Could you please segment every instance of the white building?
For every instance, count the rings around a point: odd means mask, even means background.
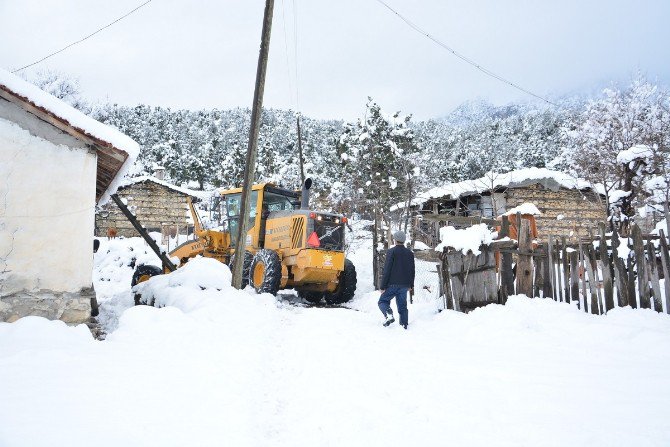
[[[0,321],[12,321],[27,315],[36,315],[72,323],[87,322],[96,296],[92,286],[94,217],[96,204],[107,201],[139,152],[138,144],[116,130],[96,121],[36,87],[5,71],[0,69]]]

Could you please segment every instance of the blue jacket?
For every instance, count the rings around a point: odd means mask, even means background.
[[[414,288],[415,268],[414,256],[412,251],[402,245],[397,245],[387,250],[386,258],[380,288],[383,290],[387,289],[390,285],[403,286],[410,288]]]

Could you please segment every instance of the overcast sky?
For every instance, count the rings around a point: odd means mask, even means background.
[[[421,119],[442,116],[466,100],[487,99],[497,103],[533,99],[481,73],[410,28],[375,0],[276,0],[264,106],[296,109],[296,84],[301,112],[311,117],[353,119],[362,115],[367,96],[371,96],[387,111],[400,110]],[[385,0],[388,4],[436,38],[493,71],[541,95],[552,96],[590,91],[611,81],[626,82],[638,68],[651,79],[670,84],[670,0],[564,0],[558,1],[498,0]],[[154,0],[135,13],[88,40],[28,70],[55,69],[79,78],[85,98],[133,105],[138,103],[187,108],[226,108],[251,106],[264,4],[264,0]],[[0,67],[14,70],[85,36],[141,4],[145,0],[0,0]]]

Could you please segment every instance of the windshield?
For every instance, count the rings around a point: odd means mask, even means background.
[[[263,205],[263,210],[269,212],[278,211],[291,210],[295,208],[295,197],[289,197],[275,193],[265,191]]]
[[[231,244],[234,245],[237,243],[237,239],[239,228],[239,223],[241,208],[241,193],[225,195],[225,199],[227,214],[228,230],[230,233]],[[249,212],[247,216],[249,223],[248,228],[250,229],[254,226],[255,222],[258,195],[258,191],[252,191]]]

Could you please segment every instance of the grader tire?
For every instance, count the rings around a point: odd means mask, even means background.
[[[324,296],[324,292],[304,291],[299,291],[298,294],[301,298],[309,302],[314,304],[318,304],[322,300]]]
[[[152,265],[148,265],[142,264],[137,267],[132,277],[131,282],[131,287],[148,280],[152,277],[163,274],[163,270],[156,266]],[[151,303],[141,303],[141,294],[138,293],[134,295],[134,299],[135,305],[149,304]]]
[[[337,304],[342,304],[351,300],[355,293],[357,282],[357,276],[354,264],[350,260],[345,259],[344,269],[339,278],[339,283],[335,292],[331,293],[326,293],[325,296],[326,303],[330,305]]]
[[[249,284],[249,273],[251,264],[255,256],[249,251],[244,251],[244,258],[242,270],[242,290]],[[235,253],[230,257],[229,266],[232,272],[234,258],[235,260]]]
[[[275,251],[266,249],[261,249],[255,255],[249,269],[249,281],[257,293],[269,293],[276,295],[280,287],[282,273],[281,262],[279,256]]]

